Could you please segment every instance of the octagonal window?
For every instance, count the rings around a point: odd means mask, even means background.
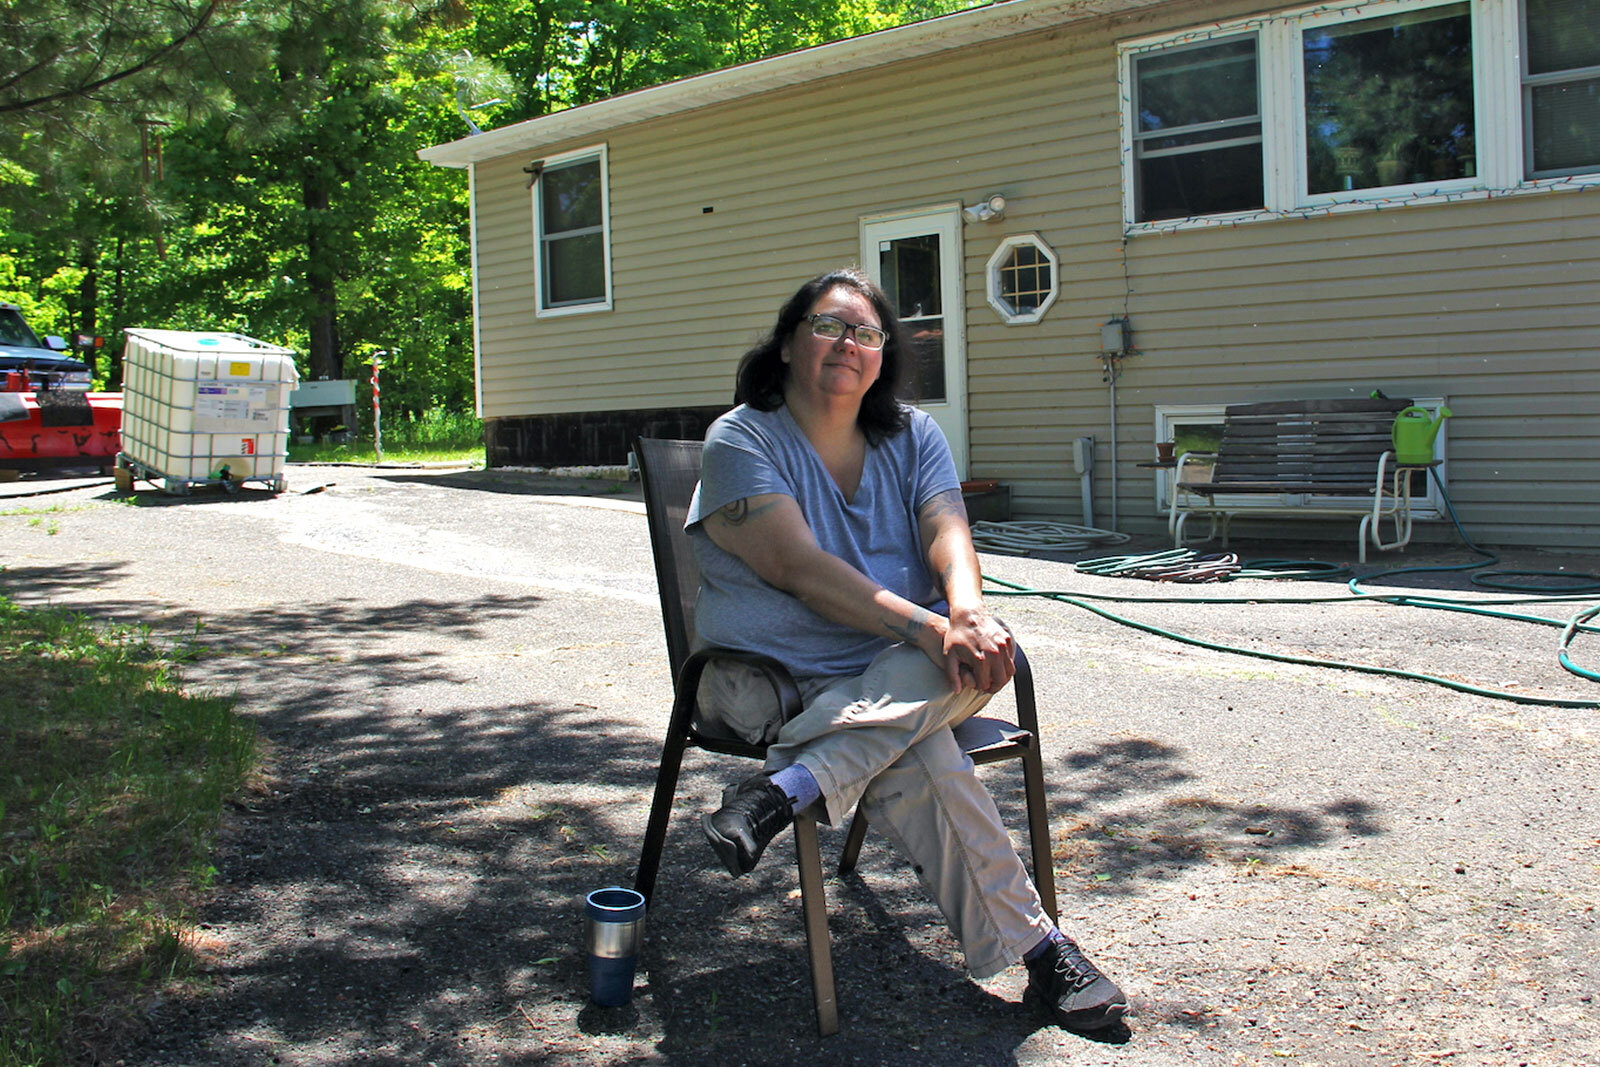
[[[1027,324],[1039,321],[1057,297],[1059,281],[1059,258],[1037,233],[1005,237],[987,262],[987,299],[1007,324]]]

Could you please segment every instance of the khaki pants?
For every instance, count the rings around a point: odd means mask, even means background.
[[[770,687],[758,672],[739,664],[711,664],[702,678],[698,701],[708,720],[698,725],[769,745],[766,770],[771,773],[796,762],[805,766],[821,786],[824,820],[835,826],[858,800],[869,819],[910,861],[963,946],[969,971],[980,980],[1001,972],[1047,935],[1052,925],[1002,823],[993,800],[950,730],[987,704],[988,696],[973,689],[952,694],[948,681],[923,653],[909,645],[894,645],[878,655],[861,676],[798,679],[804,711],[788,723],[780,723]]]

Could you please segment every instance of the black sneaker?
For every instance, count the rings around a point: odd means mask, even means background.
[[[1115,1025],[1121,1021],[1128,1008],[1126,995],[1093,965],[1069,937],[1060,942],[1055,942],[1036,959],[1027,963],[1029,981],[1024,994],[1024,1003],[1036,1004],[1044,1008],[1059,1026],[1076,1031],[1097,1030]]]
[[[764,774],[759,774],[726,789],[723,796],[723,805],[717,812],[702,817],[702,825],[708,841],[731,874],[736,877],[753,870],[766,846],[774,836],[792,821],[791,802],[787,795]]]

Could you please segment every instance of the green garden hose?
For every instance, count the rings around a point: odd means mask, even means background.
[[[1030,596],[1048,599],[1083,609],[1115,623],[1192,646],[1284,663],[1340,669],[1430,683],[1465,693],[1524,704],[1575,709],[1600,709],[1600,701],[1545,698],[1484,688],[1446,678],[1395,668],[1262,651],[1203,640],[1119,615],[1089,602],[1090,598],[1058,591],[1036,590],[985,574],[985,581],[1005,588],[985,590],[989,596]],[[1388,600],[1392,598],[1368,594],[1327,598],[1292,598],[1268,600],[1258,597],[1221,600],[1182,598],[1131,598],[1100,596],[1092,599],[1197,603],[1327,603],[1357,600]],[[1571,664],[1565,650],[1572,634],[1579,631],[1600,633],[1600,627],[1583,625],[1587,618],[1574,617],[1565,631],[1560,659],[1564,667],[1586,677],[1595,678],[1593,674]],[[1600,609],[1596,604],[1586,615],[1592,618]]]
[[[1600,709],[1600,701],[1545,698],[1489,689],[1415,671],[1268,652],[1211,642],[1126,618],[1089,602],[1095,600],[1132,603],[1289,604],[1344,603],[1366,600],[1398,605],[1456,611],[1562,628],[1557,659],[1565,670],[1587,679],[1600,682],[1600,673],[1577,665],[1570,656],[1571,643],[1578,633],[1600,634],[1600,626],[1589,624],[1600,612],[1592,594],[1600,591],[1600,575],[1539,571],[1485,571],[1470,580],[1481,587],[1518,592],[1521,596],[1469,601],[1434,595],[1363,592],[1361,582],[1403,574],[1478,570],[1499,562],[1499,556],[1474,544],[1462,527],[1442,483],[1435,478],[1450,517],[1465,544],[1486,559],[1470,564],[1398,568],[1350,578],[1347,593],[1313,597],[1171,597],[1125,596],[1033,589],[984,574],[985,581],[1001,588],[985,591],[994,596],[1035,596],[1078,607],[1113,622],[1185,644],[1279,662],[1347,670],[1424,682],[1479,696],[1525,704],[1576,709]],[[1348,574],[1348,567],[1311,560],[1264,560],[1241,564],[1233,554],[1199,555],[1189,550],[1177,549],[1140,556],[1113,556],[1076,563],[1078,572],[1108,577],[1138,577],[1160,581],[1227,581],[1245,577],[1306,580]],[[1488,605],[1577,603],[1587,604],[1567,621],[1523,613],[1489,610]],[[1545,579],[1542,587],[1509,579]],[[1550,586],[1550,580],[1562,583],[1558,589]]]

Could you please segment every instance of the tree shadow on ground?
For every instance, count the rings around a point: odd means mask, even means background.
[[[626,881],[633,834],[628,813],[652,782],[658,745],[632,731],[618,731],[595,709],[550,702],[416,705],[404,696],[415,679],[374,693],[369,667],[335,682],[294,687],[280,703],[253,693],[246,699],[270,752],[265,777],[239,799],[221,834],[216,892],[200,914],[205,924],[197,946],[207,985],[153,1007],[147,1039],[122,1057],[137,1063],[250,1063],[288,1049],[324,1051],[328,1062],[478,1063],[508,1036],[497,1032],[557,1003],[582,1003],[581,898],[589,888]],[[526,1031],[510,1042],[517,1047],[535,1040]],[[449,682],[447,667],[428,680]]]
[[[124,563],[74,563],[39,567],[8,565],[0,568],[0,592],[13,597],[23,594],[48,599],[66,592],[94,588],[114,579],[129,569]]]
[[[1209,865],[1239,865],[1286,860],[1299,853],[1353,837],[1370,837],[1385,832],[1377,810],[1367,800],[1351,797],[1305,807],[1241,804],[1186,790],[1200,787],[1195,775],[1183,766],[1183,750],[1153,739],[1122,737],[1058,757],[1050,794],[1058,880],[1079,883],[1079,891],[1125,896],[1139,893],[1148,881],[1178,878],[1191,868]]]
[[[283,669],[305,679],[319,670],[336,666],[338,681],[306,682],[315,688],[304,697],[306,704],[316,703],[318,687],[324,704],[356,682],[374,687],[450,679],[448,672],[430,667],[445,656],[440,650],[418,650],[409,638],[432,636],[467,640],[492,637],[497,623],[526,617],[544,602],[535,594],[487,594],[467,601],[422,599],[376,605],[350,597],[293,605],[275,604],[229,611],[155,607],[149,600],[109,597],[88,600],[80,593],[107,585],[127,569],[124,564],[84,564],[46,567],[10,567],[0,570],[0,594],[49,602],[71,591],[73,612],[146,628],[152,636],[170,643],[179,659],[190,662],[193,674],[207,682],[226,681],[238,664],[221,662],[245,659],[265,670]]]
[[[625,881],[637,833],[632,824],[654,777],[660,741],[613,722],[592,705],[543,699],[502,705],[470,666],[425,639],[489,639],[500,620],[545,611],[538,596],[487,596],[447,604],[424,599],[378,605],[336,600],[303,607],[207,611],[199,630],[183,611],[153,615],[143,601],[81,596],[119,573],[118,565],[12,569],[0,576],[0,589],[24,591],[35,601],[73,590],[75,611],[94,617],[143,622],[173,638],[185,683],[238,692],[240,713],[258,726],[266,760],[263,776],[237,799],[220,832],[215,883],[191,948],[203,980],[143,1006],[149,1031],[137,1045],[107,1055],[131,1063],[260,1063],[289,1048],[323,1050],[333,1063],[385,1048],[392,1062],[480,1062],[474,1035],[489,1032],[488,1020],[521,1018],[522,999],[581,1001],[581,897],[590,888]]]
[[[417,637],[486,640],[506,616],[555,614],[537,597],[481,597],[450,605],[421,599],[383,606],[340,601],[284,609],[249,606],[206,612],[198,631],[185,611],[150,616],[148,605],[119,597],[83,600],[115,567],[8,573],[35,598],[74,589],[76,610],[98,617],[140,618],[188,649],[184,679],[206,687],[236,686],[242,712],[258,724],[267,760],[262,778],[238,799],[220,834],[216,879],[191,946],[199,979],[143,1006],[144,1036],[105,1057],[139,1064],[300,1062],[447,1063],[725,1059],[751,1063],[854,1063],[865,1048],[883,1063],[973,1061],[1002,1063],[1039,1021],[966,980],[948,938],[931,954],[908,941],[907,932],[943,929],[936,911],[895,856],[873,890],[834,881],[834,932],[849,1042],[817,1039],[793,866],[783,843],[753,877],[731,882],[699,837],[693,816],[708,806],[740,762],[710,757],[686,764],[634,1006],[620,1014],[588,1006],[581,900],[594,887],[630,883],[660,751],[659,731],[558,695],[500,703],[498,679]],[[899,961],[888,989],[880,961]],[[835,855],[843,834],[829,830],[829,852]]]
[[[207,685],[237,685],[242,711],[258,724],[268,757],[264,777],[238,800],[220,835],[216,883],[192,946],[201,980],[144,1006],[146,1036],[106,1058],[141,1064],[377,1063],[604,1062],[1015,1063],[1019,1046],[1046,1023],[1015,1001],[970,982],[944,922],[902,858],[871,834],[857,875],[826,881],[844,1036],[817,1038],[791,845],[785,836],[751,877],[731,881],[701,839],[694,817],[750,764],[696,753],[685,763],[632,1008],[613,1012],[588,1006],[581,917],[584,892],[632,880],[670,696],[663,678],[659,717],[620,718],[572,699],[572,688],[506,700],[516,664],[490,675],[419,638],[480,639],[493,650],[497,622],[520,615],[552,628],[575,625],[536,597],[481,596],[464,602],[334,603],[207,612],[187,674]],[[1059,880],[1090,879],[1063,897],[1136,893],[1141,882],[1207,861],[1257,821],[1275,819],[1274,847],[1310,845],[1373,823],[1361,806],[1300,812],[1213,807],[1201,822],[1177,791],[1193,780],[1180,751],[1153,741],[1122,738],[1048,759]],[[0,589],[20,582],[34,595],[93,589],[116,565],[6,571]],[[150,620],[159,632],[194,628],[182,611],[149,619],[147,603],[110,598],[77,606],[88,614]],[[983,769],[1012,827],[1022,827],[1018,773],[1012,764]],[[1130,803],[1164,839],[1126,848]],[[576,663],[569,682],[599,669],[613,652],[598,649]],[[843,831],[824,831],[826,861],[838,856]],[[1063,851],[1070,840],[1090,842],[1084,855]],[[1118,820],[1096,816],[1115,804]]]

